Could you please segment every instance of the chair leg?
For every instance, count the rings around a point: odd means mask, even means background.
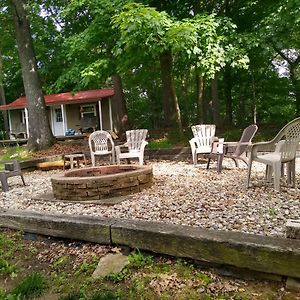
[[[112,160],[112,164],[115,164],[115,154],[113,151],[111,156]]]
[[[272,166],[268,165],[266,165],[266,172],[265,176],[266,178],[266,182],[271,182],[271,181],[273,170]]]
[[[197,162],[197,156],[196,152],[192,152],[192,157],[194,166],[196,166]]]
[[[222,153],[223,154],[218,154],[217,163],[217,172],[220,173],[221,173],[222,169],[222,165],[224,154]]]
[[[93,154],[91,154],[92,166],[95,167],[95,155]]]
[[[139,164],[142,165],[143,165],[143,156],[141,154],[139,157]]]
[[[115,146],[115,156],[117,165],[120,165],[120,151],[121,153],[120,148],[118,145],[116,148]]]
[[[251,173],[252,165],[252,161],[250,158],[248,167],[247,182],[247,188],[251,187],[250,186],[250,181]]]
[[[22,181],[24,186],[26,186],[25,181],[23,175],[24,174],[20,174]]]
[[[274,173],[274,187],[275,191],[279,192],[280,190],[280,186],[281,170],[281,163],[277,164],[279,163],[273,165]]]
[[[235,163],[235,165],[238,169],[239,167],[239,165],[237,159],[233,158],[232,158]]]
[[[289,178],[289,185],[290,183],[292,187],[295,187],[296,183],[295,172],[295,159],[291,161],[287,164],[287,170]]]
[[[2,190],[5,192],[7,192],[9,189],[7,179],[8,178],[4,175],[6,174],[0,173],[0,178]]]
[[[211,158],[208,158],[207,167],[207,169],[209,169],[209,165],[210,165]]]

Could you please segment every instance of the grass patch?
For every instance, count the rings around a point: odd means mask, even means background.
[[[28,150],[26,146],[21,146],[17,145],[19,146],[9,147],[5,147],[1,149],[0,154],[0,161],[15,160],[28,160],[33,158],[32,153]]]
[[[165,149],[172,148],[173,146],[173,144],[168,140],[166,139],[168,138],[164,138],[160,139],[149,141],[148,147],[151,149],[160,149],[164,148]]]
[[[29,299],[37,297],[43,294],[43,293],[46,289],[48,285],[46,279],[41,274],[37,273],[34,273],[24,279],[13,289],[12,294],[17,296],[18,298],[16,299]]]

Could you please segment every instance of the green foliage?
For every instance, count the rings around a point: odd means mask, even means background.
[[[91,300],[116,300],[120,298],[113,292],[108,290],[101,290],[103,291],[99,291],[95,293],[94,293],[90,299]]]
[[[95,261],[92,263],[83,262],[76,271],[75,273],[77,274],[84,273],[95,270],[96,266],[97,266],[97,262]]]
[[[20,242],[19,237],[20,236],[16,235],[15,240],[10,239],[5,236],[4,234],[0,233],[0,274],[8,275],[12,278],[16,277],[16,273],[18,272],[18,268],[16,264],[10,262],[14,257],[16,252],[22,248],[22,244]]]
[[[184,278],[187,278],[192,276],[194,269],[194,267],[193,266],[189,264],[185,261],[181,259],[177,259],[175,267],[176,269],[176,271],[179,275],[180,276]]]
[[[122,12],[113,16],[112,19],[113,26],[120,31],[120,38],[115,48],[116,55],[121,55],[125,53],[133,54],[135,50],[139,49],[138,54],[131,58],[136,59],[135,67],[148,56],[157,61],[159,56],[165,52],[171,50],[176,59],[197,67],[203,75],[212,78],[216,72],[220,71],[225,66],[227,62],[231,62],[231,66],[238,66],[246,68],[248,63],[248,58],[238,45],[233,43],[235,39],[234,34],[235,25],[230,22],[228,18],[218,18],[214,15],[199,14],[194,19],[176,20],[172,19],[166,12],[158,12],[155,8],[136,3],[131,3],[124,6]]]
[[[153,257],[149,255],[145,255],[143,254],[137,249],[135,252],[131,253],[128,257],[129,263],[130,261],[130,266],[138,268],[141,268],[145,266],[146,265],[153,263]]]
[[[62,257],[57,257],[54,262],[52,266],[56,271],[60,271],[64,269],[67,264],[68,264],[69,258],[68,256],[60,256]]]
[[[83,293],[79,291],[74,291],[64,296],[59,297],[59,300],[82,300],[86,299]]]
[[[48,285],[46,279],[41,274],[37,273],[34,273],[24,279],[13,289],[12,294],[17,295],[19,299],[27,299],[34,298],[40,296],[44,292]]]
[[[2,258],[0,258],[0,274],[7,275],[11,276],[9,277],[14,277],[16,276],[17,268],[15,265],[11,265],[8,261]]]
[[[210,276],[201,272],[197,272],[196,275],[196,276],[202,280],[203,285],[205,285],[205,286],[213,282],[213,278]]]
[[[117,273],[112,273],[105,276],[105,280],[106,279],[113,282],[113,283],[117,283],[123,281],[128,277],[129,273],[127,268],[124,268],[123,270]]]
[[[171,148],[173,145],[170,141],[165,138],[161,138],[163,139],[160,139],[149,141],[148,147],[151,149],[169,148]]]

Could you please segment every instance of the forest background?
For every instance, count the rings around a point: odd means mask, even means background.
[[[142,1],[116,0],[39,0],[27,2],[27,10],[39,73],[44,94],[102,88],[113,86],[124,91],[129,123],[131,128],[145,128],[162,131],[172,130],[183,132],[192,124],[213,123],[219,128],[243,127],[251,123],[256,123],[260,126],[271,125],[277,129],[293,118],[300,115],[300,0],[214,0],[206,1],[184,0],[146,0]],[[8,103],[25,94],[11,13],[6,0],[0,0],[0,73],[1,101]]]

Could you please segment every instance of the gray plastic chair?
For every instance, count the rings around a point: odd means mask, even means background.
[[[237,161],[242,160],[247,166],[249,162],[249,158],[247,156],[247,152],[249,149],[250,144],[251,146],[251,142],[256,133],[258,129],[257,125],[252,124],[245,128],[239,141],[237,142],[225,142],[224,145],[224,157],[233,159],[235,163],[236,167],[240,166],[239,165]],[[229,147],[234,147],[235,149],[233,153],[227,151]]]
[[[213,149],[220,143],[219,147],[223,145],[223,157],[226,158],[231,158],[235,163],[236,167],[239,167],[239,160],[242,160],[247,166],[249,161],[249,160],[247,156],[247,152],[252,143],[251,142],[254,136],[258,129],[257,125],[252,124],[254,125],[250,125],[244,129],[241,137],[239,141],[237,142],[223,142],[223,139],[220,139],[221,143],[217,141],[218,142],[214,142],[214,146]],[[220,157],[220,153],[218,153],[218,172],[221,172],[222,167],[222,163],[223,159]],[[213,150],[212,152],[213,153],[209,154],[209,157],[207,165],[208,170],[209,166],[211,159],[211,158],[215,158],[216,154]],[[234,148],[234,151],[230,152],[228,152],[229,148]]]
[[[10,177],[16,176],[20,176],[25,187],[25,183],[23,175],[21,169],[19,161],[15,160],[12,161],[9,161],[5,162],[5,170],[0,172],[0,178],[2,189],[5,192],[9,190],[8,181],[6,180]]]
[[[253,144],[251,151],[249,162],[248,174],[247,181],[247,187],[251,186],[250,185],[250,178],[251,174],[252,162],[255,161],[266,164],[266,179],[270,180],[272,174],[274,171],[274,188],[276,191],[280,191],[280,178],[282,174],[281,172],[283,164],[287,164],[288,168],[288,183],[292,183],[293,186],[295,186],[295,165],[296,153],[297,147],[300,141],[300,118],[296,118],[284,126],[274,138],[270,141],[266,142],[262,142]],[[262,152],[270,152],[263,154],[258,154]]]

